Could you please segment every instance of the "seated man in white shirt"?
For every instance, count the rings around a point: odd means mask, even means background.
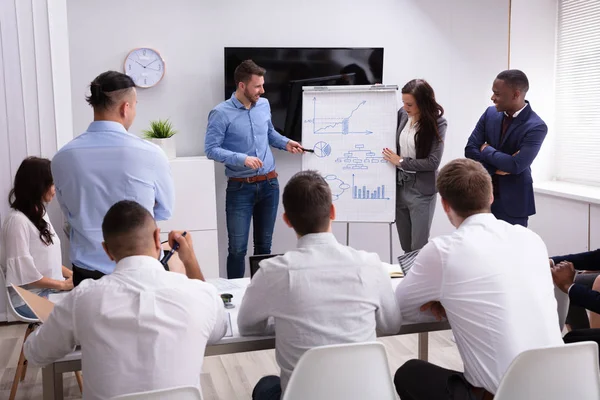
[[[491,177],[482,165],[472,160],[458,159],[444,165],[436,182],[444,210],[453,226],[457,228],[454,233],[432,239],[419,253],[412,268],[397,288],[396,295],[404,319],[419,322],[448,318],[464,365],[464,374],[439,367],[420,360],[410,360],[397,370],[394,381],[401,400],[434,399],[491,399],[496,392],[500,381],[514,358],[525,350],[562,344],[552,278],[549,270],[547,249],[539,236],[526,228],[496,219],[490,210],[493,199]]]
[[[186,274],[165,271],[158,258],[161,253],[160,231],[151,215],[144,207],[133,201],[121,201],[111,207],[104,218],[102,226],[104,240],[103,245],[110,259],[117,262],[114,272],[97,280],[87,279],[56,305],[48,320],[26,340],[25,354],[30,363],[43,366],[49,364],[73,351],[76,345],[82,345],[82,369],[85,376],[83,392],[85,399],[105,400],[123,394],[181,386],[199,386],[201,369],[206,345],[217,341],[225,334],[226,326],[223,303],[212,285],[205,283],[193,250],[191,235],[183,236],[178,232],[170,232],[169,244],[179,243],[178,254],[185,267]]]
[[[288,183],[283,192],[284,222],[295,230],[298,237],[297,249],[289,251],[284,255],[262,261],[244,295],[238,317],[238,324],[241,335],[265,334],[270,331],[269,317],[275,318],[276,358],[281,370],[281,377],[270,376],[262,378],[254,389],[252,399],[279,399],[297,362],[306,350],[314,347],[333,344],[364,342],[376,340],[376,328],[382,332],[391,334],[399,332],[401,324],[401,315],[396,303],[388,274],[376,254],[356,250],[338,243],[331,231],[331,222],[336,217],[329,185],[316,171],[307,171],[296,174]]]

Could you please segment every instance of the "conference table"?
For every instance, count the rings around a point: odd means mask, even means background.
[[[233,295],[232,302],[234,307],[226,309],[228,318],[228,327],[226,335],[217,343],[207,346],[205,356],[219,355],[269,349],[275,349],[275,336],[240,336],[237,324],[237,314],[246,288],[250,282],[250,278],[232,279],[230,280],[219,278],[207,281],[217,287],[218,293],[228,293]],[[42,368],[43,400],[58,400],[63,399],[63,373],[81,370],[81,350],[78,349],[65,357]],[[397,335],[412,334],[418,334],[418,359],[428,360],[428,332],[446,330],[450,329],[449,322],[436,322],[404,324]],[[395,289],[402,278],[391,279],[391,286]]]

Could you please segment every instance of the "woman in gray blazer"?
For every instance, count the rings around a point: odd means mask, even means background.
[[[387,148],[383,151],[384,158],[397,168],[396,223],[401,245],[405,253],[420,249],[428,242],[436,201],[436,179],[443,152],[447,121],[443,117],[444,109],[436,102],[433,88],[424,80],[416,79],[408,82],[402,89],[402,99],[404,106],[398,111],[397,152]]]

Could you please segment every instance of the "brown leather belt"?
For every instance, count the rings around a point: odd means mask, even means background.
[[[252,183],[259,182],[279,177],[275,170],[274,170],[265,175],[258,175],[246,178],[240,178],[230,177],[229,180],[231,181],[248,183]]]

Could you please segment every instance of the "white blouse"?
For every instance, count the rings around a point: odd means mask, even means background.
[[[60,241],[46,213],[44,218],[52,235],[53,244],[47,245],[42,242],[39,231],[26,215],[19,211],[12,210],[3,222],[0,237],[0,265],[5,275],[7,288],[12,284],[19,286],[23,286],[37,294],[45,289],[35,288],[30,288],[26,286],[45,277],[57,280],[64,280],[62,273],[62,259]],[[11,290],[11,299],[15,308],[24,304],[20,297]]]
[[[414,118],[410,117],[407,122],[405,126],[401,132],[399,140],[400,142],[401,154],[399,155],[403,158],[409,158],[416,159],[416,151],[415,136],[417,131],[418,123],[412,124],[413,119]]]

